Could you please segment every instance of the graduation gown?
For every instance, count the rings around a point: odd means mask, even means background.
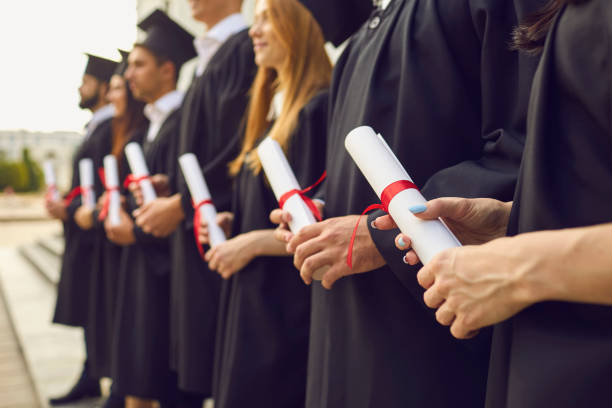
[[[75,223],[74,216],[81,203],[80,197],[76,197],[67,208],[68,218],[63,224],[65,241],[65,248],[62,257],[62,262],[60,278],[57,289],[57,300],[54,314],[53,322],[71,326],[85,327],[87,325],[90,281],[91,272],[93,268],[92,257],[95,235],[94,231],[84,231]],[[111,125],[112,119],[107,119],[98,124],[88,137],[81,144],[73,157],[73,170],[71,186],[71,190],[80,185],[79,168],[79,161],[84,158],[92,158],[94,162],[98,160],[100,153],[97,148],[101,140],[108,138],[111,133]],[[101,188],[101,184],[97,177],[94,177],[94,189],[97,193]]]
[[[174,398],[176,380],[170,369],[169,362],[170,273],[171,267],[170,242],[169,238],[160,239],[144,233],[139,227],[135,226],[133,231],[137,242],[123,249],[119,275],[119,290],[117,302],[117,315],[112,360],[112,376],[117,394],[154,399],[163,401]],[[180,118],[180,110],[175,110],[166,118],[154,140],[143,142],[143,149],[147,166],[150,174],[167,173],[168,153],[178,137]],[[132,211],[137,206],[132,202]]]
[[[610,91],[612,83],[612,71],[609,62],[612,57],[612,4],[606,0],[592,0],[582,5],[568,6],[556,21],[548,37],[534,84],[530,105],[527,142],[509,227],[510,234],[586,226],[612,222],[612,132],[610,118]],[[612,307],[560,302],[542,302],[529,307],[510,320],[496,326],[493,340],[487,402],[488,408],[585,407],[612,407],[612,396],[609,389],[612,382]]]
[[[94,378],[111,377],[111,365],[112,345],[115,323],[116,310],[120,263],[123,247],[115,244],[108,240],[104,227],[104,222],[98,220],[99,211],[95,210],[93,215],[95,233],[93,253],[92,257],[93,267],[90,279],[88,321],[86,329],[89,372]],[[100,140],[99,157],[94,165],[96,169],[103,168],[103,157],[112,152],[112,133],[109,133],[107,138]],[[118,158],[119,178],[121,185],[130,172],[125,154]],[[129,141],[141,144],[145,136],[143,130],[136,130]],[[129,192],[120,185],[121,195],[127,196]],[[100,197],[104,193],[104,189],[96,193],[96,197]]]
[[[221,278],[214,272],[209,271],[198,253],[193,230],[193,212],[190,194],[181,172],[178,168],[177,157],[188,152],[196,153],[217,210],[226,211],[230,209],[231,187],[227,164],[238,155],[240,136],[239,132],[248,100],[247,94],[255,74],[254,56],[247,30],[243,30],[227,39],[211,59],[204,73],[194,80],[183,101],[180,140],[176,153],[171,156],[170,175],[175,191],[182,195],[185,220],[172,236],[172,284],[171,307],[172,318],[171,343],[172,366],[178,375],[179,387],[184,390],[209,396],[211,392],[213,355]]]
[[[256,257],[233,277],[228,299],[221,299],[227,306],[227,315],[223,317],[224,323],[223,346],[216,349],[222,353],[215,407],[220,408],[257,407],[275,408],[304,407],[310,312],[310,287],[304,285],[289,256],[279,257]],[[291,139],[287,157],[301,186],[306,187],[314,183],[324,171],[325,155],[326,123],[328,92],[321,92],[306,105],[300,114],[298,126]],[[232,204],[234,216],[233,235],[275,227],[269,220],[269,212],[278,207],[278,203],[262,172],[256,176],[245,164],[236,178],[236,187]]]
[[[358,213],[379,200],[346,151],[344,145],[345,136],[357,126],[368,125],[381,133],[426,197],[441,195],[485,196],[511,199],[523,145],[525,114],[529,88],[536,61],[523,58],[507,49],[507,43],[518,14],[538,6],[533,1],[455,0],[393,0],[385,10],[377,10],[352,38],[336,66],[331,91],[327,162],[328,178],[325,184],[326,218]],[[390,266],[339,280],[329,292],[316,282],[313,286],[312,312],[306,407],[310,408],[347,407],[478,407],[484,404],[490,340],[485,333],[472,342],[453,339],[447,328],[440,326],[422,300],[422,291],[415,278],[417,269],[403,264],[393,242],[396,232],[371,231],[372,238]]]

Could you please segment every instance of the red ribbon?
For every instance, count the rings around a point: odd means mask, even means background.
[[[308,192],[314,188],[322,182],[326,177],[326,171],[324,171],[322,175],[315,183],[308,187],[304,189],[300,190],[294,189],[287,192],[282,195],[278,200],[280,209],[282,209],[289,198],[296,194],[300,196],[305,203],[319,222],[323,219],[319,210],[316,206],[311,198],[304,194]]]
[[[201,207],[207,204],[213,204],[213,202],[209,199],[203,200],[198,203],[193,203],[194,213],[193,225],[194,229],[194,234],[197,247],[202,259],[204,259],[204,250],[202,245],[199,241],[199,229],[201,218]]]
[[[138,177],[134,176],[133,174],[129,174],[124,181],[124,184],[123,184],[126,189],[129,188],[130,184],[132,183],[136,183],[140,184],[141,181],[148,179],[150,179],[150,175],[145,175]]]
[[[386,213],[388,213],[388,206],[392,199],[399,193],[405,190],[412,189],[418,190],[418,187],[412,182],[408,180],[399,180],[387,186],[381,194],[381,204],[373,204],[368,206],[362,213],[357,222],[352,234],[347,255],[347,263],[350,268],[352,268],[352,254],[358,228],[362,216],[371,211],[377,209],[383,210]]]
[[[85,195],[91,190],[87,187],[78,186],[71,190],[70,193],[64,198],[64,202],[65,206],[69,206],[74,199],[80,195]]]
[[[104,169],[99,167],[98,174],[105,189],[106,193],[102,208],[100,212],[98,217],[99,221],[104,221],[108,214],[109,209],[110,205],[110,197],[112,191],[119,191],[118,187],[113,187],[109,188],[106,183]]]

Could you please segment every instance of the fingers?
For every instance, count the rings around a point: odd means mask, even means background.
[[[448,302],[444,302],[438,309],[436,312],[436,320],[442,325],[446,326],[450,326],[454,321],[456,317],[455,313],[449,305]]]
[[[297,269],[302,270],[307,259],[313,255],[323,250],[326,246],[324,242],[320,239],[315,238],[304,242],[297,247],[294,254],[294,264]],[[309,266],[312,262],[312,260],[309,260]]]
[[[434,284],[431,288],[425,291],[423,299],[425,303],[429,308],[436,309],[442,304],[445,300],[444,296],[440,293],[439,288]]]
[[[417,274],[417,280],[420,286],[421,286],[425,289],[429,289],[433,285],[435,280],[435,275],[431,263],[421,268]]]
[[[132,215],[136,218],[137,225],[141,226],[142,220],[143,219],[141,219],[139,224],[139,218],[145,218],[144,217],[144,216],[149,210],[153,205],[155,202],[155,200],[151,202],[144,205],[133,211]]]
[[[323,267],[333,264],[334,260],[328,253],[322,252],[317,253],[308,257],[304,262],[301,268],[299,268],[301,277],[305,284],[309,285],[313,282],[313,274]]]
[[[375,229],[384,230],[389,230],[397,228],[397,226],[395,222],[390,215],[384,215],[373,220],[372,225]]]
[[[398,249],[401,250],[408,250],[411,246],[411,239],[407,236],[403,234],[398,234],[395,240],[395,244]]]
[[[445,197],[432,200],[423,205],[417,205],[410,208],[409,210],[417,217],[424,220],[433,220],[441,217],[458,220],[465,216],[471,204],[469,199],[453,197]]]
[[[457,318],[451,326],[450,331],[453,336],[459,339],[469,339],[474,337],[478,335],[480,331],[472,329],[466,325],[464,323],[463,319]]]
[[[290,241],[287,246],[287,251],[290,253],[295,253],[298,246],[307,241],[320,235],[324,228],[324,223],[319,222],[319,223],[314,224],[304,227],[296,234],[293,237]]]
[[[331,267],[325,274],[321,282],[322,286],[330,291],[335,282],[348,274],[346,273],[351,271],[348,268],[345,263],[337,263]]]
[[[275,224],[279,224],[283,223],[288,224],[292,219],[291,214],[287,211],[285,211],[281,209],[274,209],[270,214],[270,221]]]

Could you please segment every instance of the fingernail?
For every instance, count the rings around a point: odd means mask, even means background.
[[[409,208],[409,210],[414,214],[418,214],[426,211],[427,209],[428,208],[424,205],[416,205]]]
[[[409,263],[407,259],[407,255],[405,255],[402,257],[402,261],[406,264],[410,264]]]
[[[373,220],[371,223],[372,230],[373,229],[377,229],[376,225],[375,221],[376,223],[376,220]]]
[[[398,239],[398,243],[402,248],[406,247],[406,244],[404,240],[403,241],[403,237],[401,237]]]

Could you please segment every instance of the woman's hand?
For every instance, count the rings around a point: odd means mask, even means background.
[[[446,197],[432,200],[422,206],[416,206],[409,209],[417,217],[424,220],[433,220],[441,218],[463,245],[478,245],[505,236],[512,205],[511,201],[506,203],[492,199],[471,199]],[[396,238],[396,247],[401,250],[409,250],[404,257],[404,262],[414,266],[420,261],[414,251],[410,250],[411,244],[410,237],[400,233]],[[378,229],[385,230],[398,228],[390,216],[386,215],[378,218],[373,222],[373,226]]]
[[[75,221],[80,228],[84,230],[90,230],[93,226],[94,222],[93,217],[93,209],[89,207],[81,205],[77,210],[74,217]]]
[[[134,233],[134,223],[131,217],[121,208],[120,211],[120,225],[111,225],[109,218],[108,216],[104,224],[107,237],[110,241],[118,245],[127,246],[135,243],[136,241]]]
[[[247,265],[251,260],[257,256],[256,247],[257,236],[252,233],[245,233],[237,236],[227,241],[217,245],[210,249],[205,255],[205,260],[208,264],[209,268],[218,272],[224,279],[228,279]]]
[[[230,212],[222,212],[217,214],[217,218],[216,221],[223,231],[226,237],[231,236],[232,227],[234,218],[234,214]],[[206,217],[201,217],[200,221],[200,225],[198,231],[198,239],[201,244],[206,245],[210,245],[210,239],[209,234],[208,223],[205,218]]]
[[[45,200],[45,207],[49,215],[54,218],[59,220],[66,221],[68,217],[68,212],[67,214],[66,206],[62,200]]]

